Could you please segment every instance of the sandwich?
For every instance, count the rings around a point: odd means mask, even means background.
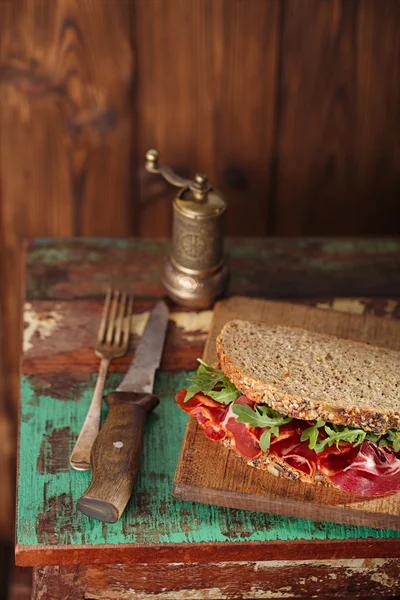
[[[251,466],[277,476],[318,485],[331,486],[364,497],[383,496],[400,492],[400,352],[297,328],[267,325],[259,322],[233,320],[225,325],[217,339],[216,347],[219,363],[215,367],[199,359],[198,371],[188,380],[188,386],[176,395],[177,405],[197,420],[210,440],[223,443]]]

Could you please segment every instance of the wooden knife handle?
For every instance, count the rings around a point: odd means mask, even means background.
[[[113,392],[106,396],[105,400],[109,407],[107,418],[93,445],[90,458],[92,473],[92,481],[85,493],[79,500],[77,506],[80,511],[90,517],[106,522],[115,523],[122,514],[130,498],[139,468],[145,422],[148,414],[160,402],[155,395],[126,392]]]

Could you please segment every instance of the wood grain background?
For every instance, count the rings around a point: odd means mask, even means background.
[[[20,344],[21,249],[24,238],[57,235],[160,236],[170,235],[172,189],[143,171],[145,150],[157,146],[163,159],[185,176],[200,170],[207,172],[215,186],[225,193],[229,202],[228,233],[234,235],[394,234],[399,232],[400,150],[400,1],[391,0],[0,0],[0,325],[1,329],[0,386],[1,467],[11,478],[12,442],[15,432]],[[12,537],[11,509],[10,488],[2,485],[0,520],[0,536]]]

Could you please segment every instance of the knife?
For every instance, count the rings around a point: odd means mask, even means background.
[[[159,402],[158,398],[152,394],[155,374],[160,363],[168,320],[168,309],[164,301],[159,301],[153,309],[133,359],[125,376],[116,390],[104,397],[109,409],[107,417],[92,447],[90,460],[92,472],[92,482],[77,504],[78,510],[88,516],[101,521],[113,523],[119,520],[130,498],[139,469],[144,429],[147,416]]]

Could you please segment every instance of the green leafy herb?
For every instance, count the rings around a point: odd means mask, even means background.
[[[237,404],[232,407],[232,411],[237,415],[237,419],[239,422],[246,423],[253,427],[258,427],[262,428],[267,427],[280,426],[290,422],[293,419],[287,417],[265,405],[257,405],[254,411],[250,406],[242,404]]]
[[[185,403],[192,398],[196,393],[201,392],[209,396],[218,402],[225,405],[229,404],[238,398],[242,394],[224,374],[222,370],[216,369],[212,367],[200,359],[197,360],[200,364],[195,375],[188,379],[191,383],[187,390],[184,400]]]
[[[324,430],[328,438],[317,441],[314,447],[315,451],[319,453],[325,450],[327,446],[332,446],[335,442],[338,448],[340,442],[344,442],[351,443],[357,446],[366,440],[373,443],[377,443],[382,446],[391,446],[395,452],[400,452],[400,432],[395,430],[390,430],[384,434],[369,432],[359,429],[355,429],[344,426],[337,425],[333,425],[330,427],[325,425]],[[301,439],[303,439],[303,435],[309,430],[304,431]],[[312,447],[310,442],[309,448]]]
[[[263,452],[267,452],[270,446],[271,442],[271,436],[272,434],[278,437],[279,433],[279,428],[276,426],[274,426],[269,429],[266,429],[262,434],[259,441],[261,449]]]
[[[400,451],[400,431],[393,430],[389,430],[385,435],[385,437],[379,440],[379,445],[387,445],[391,446],[396,453]]]
[[[343,426],[332,425],[332,428],[326,425],[324,428],[325,433],[327,434],[327,438],[318,441],[313,449],[318,453],[319,453],[325,450],[327,446],[332,446],[335,442],[338,448],[340,442],[344,442],[353,443],[354,445],[358,445],[363,442],[366,436],[366,432],[360,429],[353,429]]]
[[[318,438],[319,434],[319,429],[325,425],[325,421],[318,420],[311,426],[303,431],[301,435],[301,441],[309,440],[309,448],[314,449],[317,443]]]
[[[287,417],[265,405],[257,405],[254,411],[249,405],[236,404],[232,406],[232,410],[237,417],[237,421],[248,424],[252,427],[256,427],[263,428],[268,427],[268,429],[263,432],[260,438],[260,446],[263,451],[267,451],[270,446],[272,434],[278,437],[279,433],[279,427],[291,421],[291,417]]]
[[[382,434],[371,432],[366,432],[366,434],[365,439],[373,443],[375,443],[379,442],[382,437]]]

